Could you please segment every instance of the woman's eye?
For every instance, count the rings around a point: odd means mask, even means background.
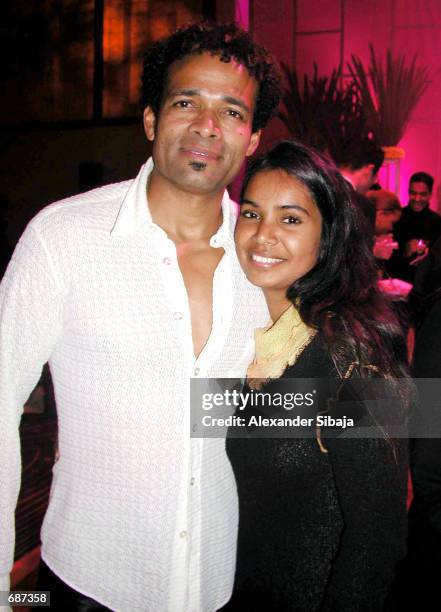
[[[290,216],[289,217],[285,217],[283,220],[283,223],[288,224],[297,224],[301,223],[301,221],[298,217]]]
[[[242,211],[241,212],[241,217],[248,219],[257,219],[258,217],[258,216],[254,211],[248,210],[244,210]]]

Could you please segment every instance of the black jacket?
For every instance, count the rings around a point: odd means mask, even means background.
[[[404,440],[396,444],[396,462],[390,443],[382,439],[349,439],[343,434],[337,437],[323,439],[329,453],[321,453],[316,438],[227,439],[227,451],[236,477],[239,501],[239,530],[236,578],[233,598],[224,610],[300,611],[379,612],[393,577],[395,564],[405,554],[407,471],[407,444]],[[287,369],[280,380],[288,378],[338,378],[332,362],[317,336],[303,352],[295,365]],[[272,381],[261,391],[275,393],[278,381]]]

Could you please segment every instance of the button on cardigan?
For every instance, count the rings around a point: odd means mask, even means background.
[[[2,445],[0,472],[0,588],[7,588],[7,575],[12,566],[14,511],[20,483],[19,423],[23,404],[40,376],[42,365],[48,360],[54,384],[59,424],[59,458],[55,465],[49,506],[42,529],[42,556],[49,567],[67,584],[113,609],[124,611],[215,611],[229,599],[233,582],[236,547],[237,505],[235,481],[225,452],[225,440],[190,438],[189,390],[191,377],[242,377],[253,355],[253,329],[266,323],[269,315],[260,291],[247,282],[237,262],[233,240],[236,208],[225,193],[222,204],[223,222],[210,244],[225,251],[213,277],[213,324],[209,341],[196,361],[193,352],[188,297],[178,264],[175,245],[151,219],[146,198],[146,184],[154,163],[149,159],[135,180],[110,185],[48,206],[30,222],[17,247],[0,288],[0,426]]]

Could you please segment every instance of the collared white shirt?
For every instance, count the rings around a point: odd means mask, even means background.
[[[59,458],[55,466],[50,502],[42,530],[42,556],[49,567],[67,584],[114,610],[163,612],[215,611],[228,601],[233,584],[237,525],[236,485],[221,439],[190,439],[189,384],[191,377],[242,377],[253,355],[253,329],[268,322],[268,312],[261,292],[246,281],[235,256],[233,237],[235,210],[226,193],[222,201],[223,223],[209,243],[225,250],[213,279],[213,323],[210,338],[198,358],[194,358],[188,297],[178,264],[175,245],[151,219],[146,200],[147,178],[154,164],[149,159],[135,180],[104,187],[51,205],[34,217],[21,239],[0,288],[1,327],[0,366],[0,426],[3,448],[0,470],[0,572],[5,576],[12,566],[14,509],[20,481],[18,429],[22,406],[39,377],[42,365],[49,360],[55,391],[59,423]]]

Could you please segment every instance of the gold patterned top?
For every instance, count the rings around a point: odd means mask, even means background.
[[[279,378],[288,366],[293,365],[306,346],[310,343],[317,331],[309,327],[303,322],[296,308],[292,304],[279,318],[275,323],[265,328],[259,328],[255,330],[255,358],[248,368],[247,375],[250,388],[258,389],[264,383],[271,379]]]

